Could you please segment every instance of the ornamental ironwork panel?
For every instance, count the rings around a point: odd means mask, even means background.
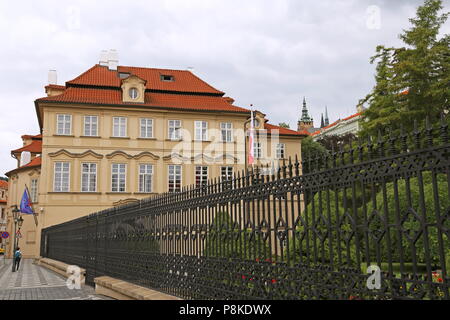
[[[41,255],[85,268],[87,272],[86,281],[92,284],[96,276],[107,275],[187,299],[449,299],[450,237],[450,145],[448,141],[448,120],[443,118],[439,126],[434,129],[427,123],[423,129],[408,133],[392,131],[386,139],[381,134],[376,139],[360,140],[321,155],[304,155],[304,160],[290,159],[271,167],[260,167],[237,173],[229,180],[212,180],[200,187],[184,187],[181,192],[160,194],[139,202],[109,209],[42,230]]]

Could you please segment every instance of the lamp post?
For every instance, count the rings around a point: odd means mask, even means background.
[[[13,248],[12,257],[13,261],[12,266],[12,270],[14,273],[15,269],[15,263],[14,257],[16,250],[18,242],[16,238],[17,238],[16,234],[17,224],[19,227],[19,231],[23,223],[23,218],[19,216],[20,211],[17,206],[18,205],[15,205],[13,211],[12,209],[14,224],[14,233]]]

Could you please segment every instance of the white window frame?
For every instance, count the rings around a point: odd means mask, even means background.
[[[96,192],[97,190],[98,169],[97,171],[98,166],[97,163],[81,163],[81,192]],[[84,180],[86,174],[87,176],[87,189],[84,189]],[[94,182],[94,188],[92,191],[91,186],[91,181],[93,175],[95,179]],[[87,172],[84,171],[84,165],[88,165],[89,167]],[[95,166],[95,171],[92,171],[91,166]]]
[[[168,165],[168,192],[174,192],[181,191],[183,179],[182,180],[183,168],[181,165]],[[178,191],[176,187],[173,188],[175,189],[171,191],[170,186],[170,181],[171,179],[170,168],[173,167],[174,174],[173,175],[174,180],[173,185],[176,185],[176,178],[179,174],[180,186]],[[180,168],[180,173],[178,174],[177,175],[175,170],[176,168]]]
[[[37,203],[38,201],[38,187],[39,179],[32,179],[30,183],[30,201],[33,203]]]
[[[113,127],[112,128],[113,132],[111,133],[113,134],[112,137],[123,138],[127,137],[127,124],[128,120],[127,117],[113,117],[112,122]],[[118,120],[118,122],[116,125],[116,120]],[[122,120],[124,120],[124,123],[122,123]],[[117,129],[116,131],[116,127],[117,125]]]
[[[221,169],[221,178],[224,180],[229,180],[233,179],[233,173],[234,171],[232,166],[222,166]],[[225,170],[225,175],[224,172],[224,168]],[[230,171],[232,172],[229,172]]]
[[[195,166],[194,170],[195,182],[196,187],[200,187],[206,185],[208,181],[209,175],[209,168],[208,166],[204,166],[198,165],[200,166]],[[197,178],[201,179],[200,180],[199,183],[197,183]],[[204,169],[206,169],[206,173],[205,175]],[[198,171],[199,169],[200,171],[200,172]]]
[[[221,134],[221,142],[233,142],[233,124],[230,122],[222,122],[221,124],[220,122]],[[225,134],[225,138],[224,140],[224,136]]]
[[[257,141],[255,141],[254,144],[254,155],[255,159],[261,159],[262,157],[262,143]]]
[[[181,120],[168,120],[168,139],[173,140],[181,140],[182,138],[181,132],[182,124]],[[171,132],[171,128],[175,134],[172,138]],[[179,123],[179,125],[176,124]]]
[[[141,118],[140,121],[140,137],[143,138],[153,138],[153,123],[154,123],[153,119],[149,118]],[[150,132],[148,132],[149,126],[150,128]],[[150,135],[148,135],[146,134],[150,133]],[[142,129],[145,128],[145,130]]]
[[[70,114],[57,114],[56,116],[57,128],[56,126],[57,135],[71,135],[72,131],[72,115]],[[61,116],[63,119],[59,120]]]
[[[125,163],[114,163],[112,164],[111,165],[111,192],[117,193],[121,193],[126,192],[127,184],[127,164]],[[123,175],[124,186],[122,191],[120,188],[121,175]],[[114,183],[114,175],[117,175],[117,185],[115,188]],[[124,169],[124,173],[120,172],[122,165]],[[115,171],[114,167],[117,166],[117,172],[113,172]]]
[[[133,87],[129,89],[128,92],[129,97],[133,100],[135,100],[139,98],[139,90],[135,87]]]
[[[84,116],[84,136],[91,137],[99,136],[98,135],[98,116],[92,115],[86,115],[88,116]],[[93,126],[95,126],[95,133],[93,130]],[[93,119],[95,119],[95,124],[94,122]],[[86,127],[89,126],[89,128]]]
[[[285,159],[286,153],[286,148],[285,143],[278,143],[276,147],[276,158],[279,159]]]
[[[70,192],[70,169],[71,165],[70,162],[55,162],[54,165],[54,170],[53,191],[55,192]],[[61,166],[61,171],[58,171],[61,175],[59,183],[59,188],[57,188],[57,181],[56,176],[58,172],[57,169],[58,164],[62,165]],[[68,175],[67,176],[67,189],[63,188],[64,184],[64,174]],[[67,165],[67,170],[62,166]]]
[[[206,121],[200,121],[200,120],[194,122],[195,134],[195,140],[198,141],[207,141],[208,139],[208,122]]]
[[[139,176],[138,180],[139,188],[139,193],[151,193],[153,192],[154,172],[153,168],[154,166],[153,164],[145,163],[147,164],[142,163],[144,164],[139,164]],[[147,183],[146,177],[147,177],[150,176],[150,190],[146,190]]]

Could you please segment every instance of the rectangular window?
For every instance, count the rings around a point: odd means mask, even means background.
[[[83,163],[82,166],[82,172],[81,191],[84,192],[96,192],[97,178],[97,164],[93,163]]]
[[[208,122],[204,121],[195,121],[195,140],[200,141],[207,141],[208,137],[207,130],[208,132]]]
[[[260,142],[254,142],[254,155],[255,159],[259,159],[262,158],[262,147]]]
[[[33,203],[37,203],[38,201],[38,179],[33,179],[31,180],[30,189],[30,194],[31,202]]]
[[[125,192],[126,190],[126,164],[112,164],[112,187],[111,191],[114,192]]]
[[[221,134],[222,142],[232,142],[233,138],[232,133],[232,123],[221,123]]]
[[[113,137],[126,137],[127,131],[127,118],[125,117],[113,117]]]
[[[174,76],[170,75],[161,75],[160,77],[161,81],[165,81],[172,82],[174,81]]]
[[[153,165],[149,164],[142,164],[140,165],[139,166],[139,192],[144,193],[150,193],[152,192],[153,172]]]
[[[68,162],[56,162],[54,166],[54,192],[69,192],[70,188],[69,189],[70,183],[70,163]]]
[[[71,127],[72,117],[71,115],[63,114],[58,114],[57,117],[57,134],[60,135],[70,135],[71,133]]]
[[[181,165],[169,165],[168,168],[168,191],[171,192],[179,192],[181,191],[181,187],[182,169]]]
[[[229,166],[223,166],[225,167],[221,167],[221,176],[223,180],[231,180],[233,177],[233,167]]]
[[[153,138],[153,120],[151,119],[144,118],[140,120],[140,134],[141,138]]]
[[[98,117],[96,116],[85,116],[84,119],[84,136],[97,136],[98,134]]]
[[[195,168],[195,172],[196,186],[199,187],[207,184],[208,176],[208,167],[206,166],[196,166]]]
[[[285,144],[281,143],[279,143],[277,144],[276,155],[277,159],[284,159],[285,157]]]
[[[181,120],[169,120],[168,123],[168,131],[169,139],[173,140],[177,140],[181,139]]]

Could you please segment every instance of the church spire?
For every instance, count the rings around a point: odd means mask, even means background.
[[[311,129],[309,128],[313,128],[313,118],[309,116],[309,115],[306,102],[306,98],[304,96],[303,101],[303,105],[301,117],[298,123],[297,131],[301,131]]]
[[[321,127],[319,128],[324,128],[325,126],[324,117],[323,116],[323,112],[321,115]]]
[[[312,122],[313,120],[309,115],[306,103],[306,99],[304,96],[303,102],[302,115],[300,121],[305,122]]]
[[[324,125],[327,126],[329,125],[329,119],[328,115],[327,106],[325,108],[325,116]]]

